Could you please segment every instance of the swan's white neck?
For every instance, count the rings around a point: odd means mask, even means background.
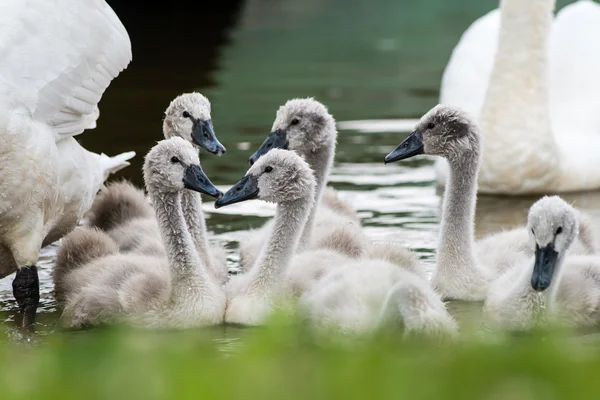
[[[190,190],[186,190],[181,195],[181,199],[182,209],[186,223],[190,232],[198,254],[204,265],[209,266],[211,262],[208,251],[209,247],[207,236],[207,230],[202,205],[201,194]]]
[[[323,191],[326,185],[329,174],[334,161],[336,143],[334,139],[331,143],[327,143],[314,152],[310,152],[305,155],[305,159],[315,174],[316,182],[316,186],[314,199],[315,201],[301,236],[299,246],[299,250],[306,249],[310,244],[314,229],[317,210],[322,198]],[[335,138],[335,134],[331,137]]]
[[[162,240],[166,249],[172,279],[171,298],[175,303],[184,302],[192,296],[189,288],[200,289],[209,285],[209,279],[205,269],[194,248],[194,244],[185,222],[181,205],[181,194],[176,192],[163,192],[159,189],[148,188],[157,219]]]
[[[522,190],[529,185],[540,186],[544,183],[551,184],[557,175],[556,170],[557,151],[550,124],[548,88],[547,78],[549,38],[551,30],[555,0],[501,0],[501,24],[496,55],[480,118],[480,124],[484,138],[484,154],[480,177],[480,191],[486,192],[491,187],[496,192],[513,192]],[[518,159],[523,168],[517,171],[513,170],[514,162],[506,162],[506,159]]]
[[[274,226],[270,236],[267,242],[263,247],[259,256],[252,269],[253,276],[250,291],[259,295],[264,294],[271,290],[280,280],[281,275],[287,268],[293,255],[296,251],[299,243],[300,237],[306,224],[310,210],[313,208],[314,198],[311,197],[306,199],[302,199],[292,202],[282,203],[278,204],[276,214],[274,220]]]
[[[440,232],[440,240],[436,258],[437,269],[433,278],[433,284],[439,288],[445,298],[456,298],[476,300],[482,299],[487,289],[487,280],[483,272],[478,266],[474,252],[474,222],[477,187],[478,168],[480,160],[479,151],[465,152],[460,156],[449,161],[449,175],[443,202]]]

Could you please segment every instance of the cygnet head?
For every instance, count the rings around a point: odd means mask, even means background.
[[[190,143],[179,137],[174,137],[159,142],[150,151],[146,156],[143,169],[144,181],[149,191],[155,191],[164,193],[180,191],[184,189],[189,189],[217,198],[223,195],[212,183],[205,174],[200,165],[197,151]]]
[[[293,150],[304,157],[318,151],[326,146],[333,148],[336,142],[337,134],[334,118],[323,104],[311,98],[292,99],[278,109],[271,132],[259,148],[249,159],[250,166],[262,156],[272,149],[276,148]]]
[[[421,154],[434,155],[444,157],[451,163],[468,155],[479,157],[480,153],[480,137],[478,125],[461,109],[444,105],[437,105],[424,115],[417,124],[413,132],[393,151],[385,157],[385,164],[409,158]]]
[[[545,290],[549,287],[560,271],[557,270],[557,261],[560,256],[564,255],[578,234],[579,230],[579,224],[577,216],[577,211],[558,196],[545,196],[530,207],[528,218],[528,226],[530,239],[535,250],[535,262],[531,282],[533,289],[540,292]]]
[[[226,149],[217,139],[214,131],[211,116],[211,106],[209,100],[204,96],[199,93],[194,92],[180,95],[171,102],[165,113],[165,118],[163,124],[164,133],[166,138],[178,136],[194,144],[203,148],[213,154],[221,155],[225,153]]]
[[[294,202],[300,200],[313,201],[316,182],[312,169],[296,152],[279,149],[273,149],[263,156],[251,166],[244,178],[227,191],[215,204],[216,208],[256,198],[266,201],[280,204]]]

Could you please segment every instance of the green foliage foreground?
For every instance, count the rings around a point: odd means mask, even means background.
[[[153,332],[119,328],[96,329],[82,332],[62,332],[49,335],[33,345],[24,345],[9,339],[0,344],[0,399],[206,399],[388,399],[553,399],[600,398],[600,353],[597,345],[582,340],[541,333],[500,340],[463,339],[457,343],[436,343],[402,339],[399,332],[386,332],[370,338],[354,339],[313,335],[303,328],[287,323],[274,323],[264,328],[245,329],[222,327],[198,330]]]

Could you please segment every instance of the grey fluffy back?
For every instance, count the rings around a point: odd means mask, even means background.
[[[68,273],[87,264],[96,259],[118,253],[118,246],[106,233],[96,228],[87,228],[79,227],[63,238],[57,253],[57,257],[53,273],[53,279],[55,287],[55,296],[60,306],[64,303],[66,286],[65,280]]]
[[[89,221],[90,226],[107,231],[136,218],[146,218],[154,216],[153,209],[146,199],[144,191],[135,187],[129,182],[124,181],[109,184],[106,188],[98,194],[87,216]]]
[[[321,227],[327,231],[327,234],[317,238],[314,247],[331,250],[343,254],[350,256],[352,258],[360,258],[363,254],[363,244],[366,239],[360,230],[355,229],[350,225],[345,225],[336,227],[331,230],[327,229],[327,227]]]

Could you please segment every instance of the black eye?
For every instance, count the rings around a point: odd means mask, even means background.
[[[171,158],[171,162],[174,164],[179,163],[180,161],[178,157],[174,156]]]
[[[267,173],[268,173],[272,172],[273,168],[271,166],[267,166],[264,171]]]
[[[431,122],[429,124],[428,122],[427,129],[433,129],[435,126],[435,124]]]
[[[292,119],[291,124],[292,125],[296,125],[301,121],[297,118],[293,118],[295,119]]]
[[[535,235],[534,229],[531,229],[532,234]]]
[[[191,117],[190,116],[190,115],[187,111],[183,111],[182,116],[182,117],[187,118]]]
[[[561,232],[562,234],[562,227],[559,226],[556,231],[556,235],[560,234]]]

